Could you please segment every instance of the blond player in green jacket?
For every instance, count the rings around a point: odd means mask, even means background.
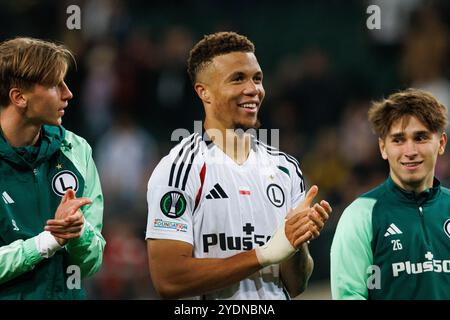
[[[68,66],[73,57],[68,49],[52,43],[30,38],[17,38],[0,44],[0,192],[2,196],[0,203],[0,299],[80,299],[86,296],[79,280],[96,272],[101,266],[105,241],[101,234],[103,209],[103,198],[99,179],[90,147],[84,139],[61,127],[62,117],[72,95],[64,80]]]

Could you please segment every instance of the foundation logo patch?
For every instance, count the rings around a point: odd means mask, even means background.
[[[72,172],[68,170],[64,170],[64,171],[59,172],[53,177],[52,182],[52,188],[55,193],[60,196],[64,196],[65,192],[69,189],[73,189],[74,192],[77,192],[79,185],[78,180],[75,174]]]
[[[160,219],[154,219],[154,227],[160,229],[167,229],[179,232],[187,232],[188,228],[188,225],[183,223],[179,223]]]
[[[175,191],[165,193],[160,202],[160,207],[162,212],[166,217],[173,218],[177,218],[181,217],[184,213],[186,209],[186,200],[183,195],[179,192]]]

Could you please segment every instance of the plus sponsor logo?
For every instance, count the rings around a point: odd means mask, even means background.
[[[408,261],[393,263],[392,266],[393,277],[399,277],[402,273],[411,274],[420,274],[426,272],[446,273],[450,273],[450,260],[444,260],[434,259],[434,255],[429,251],[424,255],[427,260],[423,262],[412,263],[411,261]]]
[[[263,235],[254,233],[255,229],[251,223],[246,223],[242,229],[245,235],[243,236],[229,236],[225,233],[221,233],[217,234],[213,233],[203,235],[203,253],[209,253],[210,248],[218,246],[222,251],[235,250],[243,250],[248,251],[258,246],[262,246],[269,240],[271,236]]]
[[[166,229],[173,230],[179,232],[187,232],[188,228],[188,225],[183,223],[168,221],[157,218],[158,219],[154,219],[154,225],[153,223],[154,228],[161,229]]]

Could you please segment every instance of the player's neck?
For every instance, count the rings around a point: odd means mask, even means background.
[[[249,134],[240,134],[236,133],[233,129],[226,128],[218,124],[214,125],[209,121],[205,119],[205,123],[204,127],[206,132],[213,142],[216,145],[227,155],[235,162],[240,165],[244,163],[248,158],[251,146],[251,140]]]
[[[41,125],[31,124],[25,120],[10,107],[3,109],[0,113],[0,125],[3,135],[8,143],[13,147],[18,147],[30,145],[35,145],[39,138],[39,134],[41,129]]]

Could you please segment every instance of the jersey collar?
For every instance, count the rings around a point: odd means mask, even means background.
[[[205,130],[204,134],[201,137],[208,149],[210,149],[215,145],[214,143]],[[255,136],[251,135],[250,136],[250,144],[251,148],[255,153],[257,150],[257,140]]]
[[[438,193],[442,184],[440,182],[435,176],[433,182],[433,186],[419,193],[414,192],[405,190],[399,186],[394,182],[390,176],[389,176],[386,183],[388,190],[398,197],[407,201],[416,203],[417,205],[421,205],[428,201],[432,201]]]

